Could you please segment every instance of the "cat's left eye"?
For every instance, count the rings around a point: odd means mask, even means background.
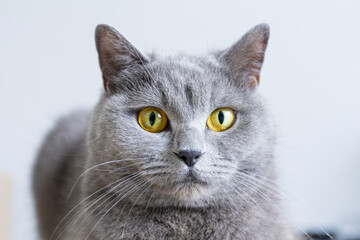
[[[158,133],[165,129],[165,128],[167,124],[167,117],[166,115],[161,109],[153,107],[149,107],[140,111],[138,118],[139,125],[145,130],[149,132],[156,133]]]
[[[224,131],[230,128],[233,124],[235,120],[235,116],[234,111],[230,108],[219,108],[217,109],[211,113],[207,120],[207,126],[212,130],[219,132]]]

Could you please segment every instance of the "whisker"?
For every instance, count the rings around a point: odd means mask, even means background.
[[[143,181],[141,180],[143,179],[139,178],[132,183],[126,186],[121,189],[120,189],[114,194],[115,198],[110,201],[107,205],[103,207],[103,209],[96,214],[97,215],[92,218],[96,219],[104,210],[108,208],[108,206],[112,204],[112,203],[116,201],[123,196],[119,194],[122,192],[122,191],[130,189],[130,191],[133,187],[133,185],[137,185],[139,183]],[[83,221],[81,222],[79,227],[85,222],[88,217],[96,211],[99,207],[98,205],[95,209],[94,209],[89,213],[87,218]],[[106,199],[109,200],[110,198]]]
[[[155,192],[153,192],[150,197],[146,206],[145,211],[146,212],[152,199]]]
[[[116,201],[116,200],[118,196],[122,189],[123,190],[131,187],[132,185],[130,182],[129,185],[127,185],[121,189],[116,192],[106,199],[105,199],[88,214],[78,225],[74,231],[72,235],[73,236],[81,226],[84,222],[85,223],[88,218],[102,205],[109,200],[114,197],[103,209],[106,209],[112,202]],[[93,202],[92,206],[88,207],[83,213],[83,214],[88,210],[95,204]],[[102,209],[94,218],[95,218],[100,215],[103,211]],[[135,182],[140,180],[140,176],[139,178],[134,178],[136,179]],[[75,223],[74,221],[73,225]],[[79,221],[79,218],[78,219]]]
[[[229,195],[225,189],[224,188],[220,188],[228,198],[231,203],[235,208],[236,206],[236,205],[233,200]]]
[[[77,217],[74,217],[73,220],[71,220],[60,234],[56,239],[56,240],[72,225],[79,220],[82,215],[92,207],[92,206],[105,197],[120,186],[133,178],[139,177],[140,174],[138,173],[121,182],[112,188],[108,191],[102,194],[93,200],[88,204],[91,206],[86,207],[82,212],[77,214]],[[124,178],[119,179],[120,181],[129,176],[122,177]],[[81,205],[79,203],[76,207],[76,208]],[[81,202],[83,202],[87,199],[85,199]],[[110,186],[113,184],[109,184]],[[101,191],[96,191],[99,192]],[[95,192],[94,194],[96,194]]]
[[[250,206],[252,206],[242,194],[238,192],[235,188],[233,188],[231,184],[228,184],[228,186],[236,192],[247,204],[248,202]],[[253,201],[256,206],[258,206],[256,201],[245,191],[239,188],[236,188],[239,190],[244,193]]]
[[[133,208],[136,204],[136,203],[139,199],[152,185],[151,183],[137,198],[133,204],[125,219],[125,224],[123,228],[122,235],[123,238],[124,231],[126,224],[128,218]],[[124,206],[120,213],[118,217],[120,216],[125,206]],[[151,182],[151,180],[150,180],[145,183],[147,183]]]
[[[210,165],[217,168],[232,169],[233,167],[234,166],[230,166],[221,164],[212,164]]]
[[[114,173],[115,172],[129,167],[134,166],[141,164],[143,164],[143,162],[139,162],[131,164],[130,164],[122,167],[111,170],[107,170],[108,172],[108,174]]]
[[[122,159],[120,160],[113,160],[101,163],[91,167],[86,170],[81,174],[80,175],[75,181],[71,188],[67,197],[65,201],[66,202],[70,196],[79,180],[87,173],[96,168],[102,166],[113,163],[117,163],[125,161],[130,161],[139,160],[137,159]]]
[[[54,230],[51,236],[50,235],[50,240],[52,239],[57,230],[60,226],[71,213],[75,210],[84,202],[96,194],[109,187],[123,180],[123,178],[121,178],[105,186],[94,192],[82,200],[69,211],[62,219],[58,224]]]
[[[86,240],[90,237],[91,233],[95,230],[96,227],[100,222],[107,214],[108,213],[123,199],[129,194],[134,191],[134,189],[140,188],[139,187],[139,185],[138,185],[134,187],[130,190],[124,195],[122,195],[122,197],[113,204],[112,207],[110,207],[96,223],[91,230],[87,236],[85,240]]]
[[[261,186],[255,183],[250,179],[246,179],[242,177],[238,176],[237,176],[240,181],[241,179],[241,184],[242,184],[247,187],[251,190],[255,192],[269,203],[279,212],[282,213],[282,209],[279,206],[279,205],[274,202],[269,196],[262,192],[258,189],[260,187],[261,189]],[[310,235],[309,235],[303,230],[301,228],[292,218],[293,225],[294,223],[298,229],[311,240],[313,240]],[[248,184],[245,183],[244,180],[247,181]],[[248,176],[246,175],[241,175],[244,176]],[[248,185],[251,184],[252,184],[252,186]]]
[[[303,207],[296,202],[299,200],[306,207],[309,209],[311,208],[308,205],[305,200],[304,200],[294,192],[292,191],[284,185],[275,181],[271,179],[269,179],[263,176],[258,175],[254,176],[251,176],[243,172],[239,172],[242,174],[246,176],[251,178],[260,183],[261,181],[255,177],[260,178],[268,182],[264,182],[268,187],[281,194],[282,195],[288,200],[295,203],[298,207]],[[314,224],[325,234],[325,235],[331,239],[334,239],[329,233],[325,231],[325,230],[322,226],[317,223]],[[292,196],[294,198],[292,198],[288,195],[284,193],[284,191]]]

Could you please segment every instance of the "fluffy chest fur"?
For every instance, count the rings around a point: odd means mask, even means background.
[[[280,224],[277,214],[270,209],[260,209],[254,206],[251,208],[245,206],[241,209],[234,205],[222,206],[224,207],[202,208],[176,208],[172,207],[162,208],[161,207],[144,209],[143,207],[139,206],[132,207],[131,214],[129,208],[120,213],[116,210],[106,216],[106,218],[102,223],[102,227],[93,231],[90,236],[87,228],[78,230],[79,236],[76,238],[81,239],[88,237],[90,239],[97,239],[101,238],[112,239],[245,239],[249,240],[254,239],[292,239],[289,235],[285,235],[283,227],[279,228]],[[94,215],[85,226],[97,224],[93,222],[98,216]],[[258,204],[262,204],[260,200]]]

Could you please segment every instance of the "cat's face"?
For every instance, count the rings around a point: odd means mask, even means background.
[[[161,57],[154,55],[150,58],[144,57],[120,35],[112,29],[103,26],[98,32],[97,40],[101,66],[104,74],[104,83],[106,91],[95,111],[89,136],[93,164],[100,164],[110,160],[115,162],[103,166],[112,172],[108,174],[93,174],[105,184],[116,181],[120,178],[128,179],[134,185],[139,184],[139,191],[156,198],[160,198],[169,203],[189,205],[221,196],[231,190],[237,182],[239,170],[249,170],[256,172],[266,171],[267,161],[259,162],[253,155],[269,154],[268,138],[272,137],[270,122],[260,97],[257,92],[258,76],[262,61],[267,39],[255,42],[258,52],[252,53],[253,59],[245,56],[251,49],[244,40],[223,53],[209,54],[201,57],[189,56]],[[158,132],[148,131],[141,126],[139,114],[148,107],[162,110],[167,119],[166,127]],[[225,108],[233,112],[234,117],[225,131],[213,131],[206,122],[215,109]],[[109,45],[106,39],[100,39],[104,36],[116,37],[118,43],[108,49]],[[263,29],[251,30],[263,38],[268,29],[262,25]],[[242,55],[241,61],[234,59],[234,51],[241,51]],[[221,121],[226,121],[229,116],[225,114]],[[251,36],[253,41],[256,36]],[[238,65],[237,69],[232,65]]]

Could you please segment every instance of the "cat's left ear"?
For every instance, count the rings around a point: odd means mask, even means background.
[[[233,78],[237,81],[242,81],[239,83],[243,86],[251,87],[255,87],[259,84],[260,78],[260,71],[264,60],[264,56],[268,41],[270,32],[270,27],[266,24],[259,24],[248,31],[241,39],[228,49],[220,55],[220,61],[224,63],[228,69],[231,78]]]

